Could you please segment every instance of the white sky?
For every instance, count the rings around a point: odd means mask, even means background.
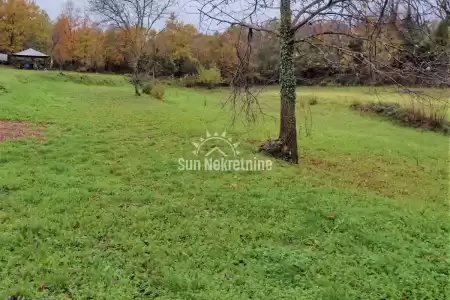
[[[62,10],[64,4],[67,0],[34,0],[41,8],[45,10],[52,20],[55,20]],[[178,17],[178,18],[184,22],[192,24],[198,27],[199,25],[199,18],[198,14],[191,14],[186,12],[190,10],[189,9],[187,4],[188,0],[180,0],[178,7],[174,8],[173,11]],[[83,0],[73,0],[76,6],[83,9],[87,1]]]
[[[40,7],[46,11],[52,20],[56,19],[57,15],[58,16],[62,9],[63,5],[65,2],[65,0],[35,0],[35,1]],[[73,0],[76,5],[82,7],[83,7],[84,1],[82,0]]]

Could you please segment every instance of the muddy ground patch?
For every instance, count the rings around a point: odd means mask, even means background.
[[[0,142],[28,137],[36,137],[42,139],[44,136],[43,130],[46,126],[46,124],[39,124],[26,121],[8,120],[0,120]]]

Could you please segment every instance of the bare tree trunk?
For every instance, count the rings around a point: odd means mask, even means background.
[[[295,108],[296,102],[296,80],[294,70],[293,53],[294,55],[294,31],[291,22],[291,15],[290,0],[281,0],[280,6],[281,16],[280,32],[281,38],[280,61],[280,80],[281,88],[280,93],[281,101],[280,126],[279,141],[281,144],[281,148],[283,155],[283,159],[293,163],[298,163],[297,142],[296,117],[296,112]]]
[[[134,73],[133,78],[133,83],[135,91],[135,96],[141,96],[141,94],[139,90],[138,74],[136,73]]]
[[[135,63],[134,61],[132,66],[133,68],[133,79],[132,79],[135,91],[135,95],[137,96],[141,96],[141,94],[139,90],[139,76],[138,63],[139,59],[137,57]]]

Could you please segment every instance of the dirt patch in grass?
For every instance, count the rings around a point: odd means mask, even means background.
[[[18,139],[26,137],[36,137],[41,139],[44,135],[42,129],[47,125],[43,124],[38,124],[22,121],[0,120],[0,142],[8,140]]]

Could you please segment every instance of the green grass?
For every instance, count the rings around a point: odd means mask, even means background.
[[[0,143],[0,299],[19,294],[31,299],[66,299],[69,291],[75,299],[283,299],[447,299],[449,278],[448,239],[448,136],[401,127],[375,117],[363,116],[349,109],[348,104],[355,99],[375,97],[362,88],[299,88],[299,101],[313,94],[318,97],[318,104],[312,107],[312,133],[307,137],[303,126],[299,128],[301,165],[292,166],[276,161],[271,172],[178,172],[178,157],[192,158],[193,143],[207,132],[226,132],[238,142],[243,157],[250,158],[260,142],[277,134],[278,97],[274,88],[262,94],[262,103],[268,115],[257,124],[231,126],[230,116],[219,108],[220,100],[226,97],[225,92],[168,88],[164,103],[147,96],[133,97],[133,88],[120,77],[87,75],[89,79],[61,80],[59,72],[38,72],[1,69],[0,82],[9,92],[0,94],[0,119],[14,119],[48,123],[45,140],[27,139]],[[303,125],[304,112],[299,106],[299,125]]]

